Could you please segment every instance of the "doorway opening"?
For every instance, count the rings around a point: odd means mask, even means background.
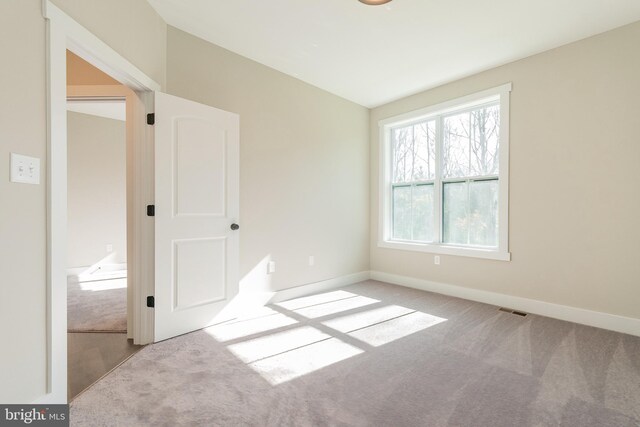
[[[68,225],[67,204],[67,96],[120,96],[126,98],[127,200],[127,339],[132,338],[135,344],[146,344],[153,341],[153,310],[148,309],[146,301],[148,295],[154,295],[153,223],[146,215],[145,206],[154,201],[153,175],[153,130],[146,123],[146,115],[153,106],[153,92],[162,89],[160,85],[113,49],[54,5],[50,0],[44,0],[42,6],[47,28],[47,221],[47,349],[47,368],[46,389],[34,402],[40,404],[62,404],[68,402],[68,368],[69,362],[67,322],[68,257],[67,232]],[[122,85],[75,85],[73,94],[67,84],[67,60],[69,50]],[[119,87],[125,89],[124,93],[114,94],[112,90]],[[110,88],[108,93],[95,91]]]
[[[128,249],[131,245],[127,230],[131,228],[128,223],[127,194],[131,192],[127,165],[132,163],[127,145],[127,96],[133,94],[131,90],[67,49],[67,298],[68,390],[69,401],[75,397],[143,347],[132,343],[132,326],[133,299],[127,272]]]

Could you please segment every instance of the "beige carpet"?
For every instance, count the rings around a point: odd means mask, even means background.
[[[496,307],[370,281],[336,291],[269,306],[251,316],[146,347],[71,403],[71,423],[80,426],[525,426],[640,426],[640,338],[532,315],[523,317],[499,311]]]
[[[78,283],[71,280],[68,283],[67,306],[67,326],[68,332],[127,332],[127,285],[126,278],[108,280]]]
[[[140,350],[142,346],[135,345],[127,337],[127,333],[67,333],[67,356],[68,382],[67,393],[68,399],[72,399],[130,356]]]

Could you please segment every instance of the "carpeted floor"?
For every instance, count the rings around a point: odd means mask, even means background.
[[[68,358],[67,363],[68,380],[67,395],[70,401],[83,391],[133,354],[140,350],[142,346],[134,345],[132,340],[127,340],[127,333],[67,333]]]
[[[71,280],[68,282],[67,311],[68,332],[127,332],[127,278],[98,281],[78,283]]]
[[[523,317],[499,311],[496,307],[381,283],[368,281],[335,291],[268,306],[253,315],[146,347],[71,403],[71,424],[81,426],[488,426],[640,426],[640,338],[532,315]]]

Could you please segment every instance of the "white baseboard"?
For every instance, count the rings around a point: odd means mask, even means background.
[[[93,266],[73,267],[67,269],[67,276],[76,276],[86,271],[90,270],[90,269],[99,264],[94,264]],[[124,263],[115,263],[111,264],[107,264],[114,269],[121,270],[123,269],[126,270],[128,264]]]
[[[270,298],[269,303],[279,302],[333,289],[357,283],[366,280],[370,278],[370,271],[364,271],[352,274],[326,280],[304,285],[277,291]]]
[[[67,271],[67,276],[76,276],[84,271],[85,271],[91,266],[87,266],[85,267],[76,267],[68,268]]]
[[[633,335],[640,336],[640,319],[621,316],[562,305],[541,301],[453,285],[375,271],[370,271],[370,278],[374,280],[465,299],[517,310],[548,317]]]

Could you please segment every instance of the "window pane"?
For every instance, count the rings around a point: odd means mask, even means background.
[[[498,243],[498,180],[494,180],[450,183],[443,184],[443,243],[496,247]]]
[[[487,181],[475,181],[470,183],[469,194],[470,213],[469,242],[472,245],[489,246],[498,246],[498,180],[489,180]]]
[[[477,176],[490,175],[497,175],[499,172],[498,157],[499,125],[499,105],[495,105],[488,107],[471,111],[472,126],[471,153],[471,159],[470,163],[471,175]]]
[[[469,176],[470,124],[470,115],[468,112],[447,117],[443,119],[443,148],[442,152],[443,166],[443,177],[460,177]]]
[[[433,203],[434,197],[434,188],[433,184],[427,184],[425,185],[393,187],[393,239],[429,242],[433,241],[434,215]]]
[[[411,238],[411,186],[404,186],[402,187],[393,187],[393,239],[410,240]]]
[[[436,125],[434,120],[414,125],[398,128],[392,130],[393,164],[393,182],[396,183],[431,180],[435,178],[435,143]]]
[[[428,242],[433,242],[434,214],[434,187],[431,183],[430,185],[419,185],[414,187],[412,200],[413,214],[412,220],[413,224],[413,233],[412,240]]]
[[[443,186],[443,216],[442,220],[443,226],[443,242],[454,244],[468,244],[468,225],[467,216],[468,194],[466,181],[457,183],[445,183]]]
[[[443,176],[447,178],[474,176],[495,175],[499,174],[498,155],[499,127],[499,105],[493,105],[468,112],[448,116],[443,119]]]

